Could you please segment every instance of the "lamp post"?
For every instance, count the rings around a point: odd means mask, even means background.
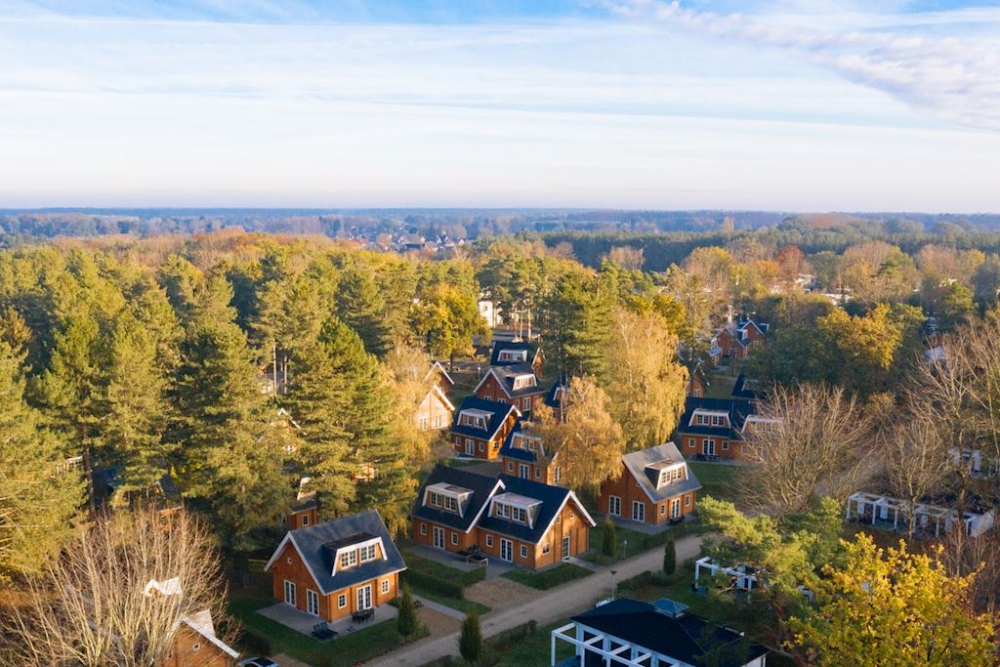
[[[614,570],[610,570],[612,581],[612,588],[611,597],[613,601],[615,599],[616,591],[616,584],[615,577],[618,571]]]
[[[623,561],[627,556],[626,557],[627,543],[628,545],[627,539],[623,539],[622,557]]]

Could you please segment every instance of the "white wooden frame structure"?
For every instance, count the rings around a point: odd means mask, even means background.
[[[714,563],[711,557],[704,557],[696,561],[695,565],[694,584],[698,585],[701,570],[707,570],[710,575],[713,576],[720,572],[735,580],[736,588],[742,590],[749,591],[760,585],[756,575],[752,573],[747,572],[748,567],[744,564],[734,568],[727,567]]]
[[[871,509],[871,525],[876,526],[879,520],[886,522],[891,520],[893,531],[899,530],[901,516],[906,526],[907,516],[920,530],[928,530],[933,521],[935,537],[940,537],[942,528],[946,533],[951,531],[959,520],[959,512],[954,509],[923,503],[915,503],[890,497],[863,492],[856,492],[849,497],[846,506],[846,519],[865,516]],[[961,520],[967,535],[977,537],[992,528],[994,521],[993,510],[982,513],[964,512]]]
[[[561,640],[574,646],[576,656],[580,657],[583,651],[599,655],[607,661],[614,660],[616,665],[623,667],[686,667],[684,663],[625,641],[576,622],[575,621],[551,631],[551,666],[556,667],[556,641]],[[586,640],[582,639],[584,631],[595,636]],[[619,644],[617,648],[611,649],[611,642]]]

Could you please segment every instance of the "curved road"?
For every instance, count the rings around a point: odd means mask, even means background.
[[[663,548],[655,548],[633,558],[616,563],[611,567],[595,567],[592,575],[543,592],[526,604],[501,611],[487,613],[481,619],[481,629],[485,639],[534,619],[541,626],[587,610],[599,599],[610,596],[612,584],[610,570],[616,570],[615,580],[619,582],[645,572],[662,568]],[[411,667],[424,664],[448,655],[458,655],[459,631],[448,635],[429,638],[377,658],[366,664],[372,667]],[[676,541],[677,561],[679,565],[688,559],[698,555],[701,544],[701,536],[694,535]]]

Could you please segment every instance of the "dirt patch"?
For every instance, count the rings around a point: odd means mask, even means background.
[[[473,601],[487,606],[494,610],[501,610],[518,606],[538,597],[538,591],[521,584],[502,577],[479,582],[465,589],[464,596],[467,600]]]
[[[446,635],[458,630],[461,624],[460,620],[427,607],[423,607],[418,610],[418,622],[428,627],[431,637]]]

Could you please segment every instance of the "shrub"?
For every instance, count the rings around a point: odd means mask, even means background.
[[[415,603],[411,592],[408,586],[404,586],[403,593],[399,606],[397,621],[397,630],[402,637],[408,638],[418,629],[417,612]]]
[[[668,577],[672,576],[676,570],[676,548],[674,540],[671,539],[665,544],[664,549],[663,572]]]
[[[474,611],[467,615],[462,625],[461,634],[459,641],[459,648],[461,656],[468,662],[474,664],[478,662],[482,654],[483,648],[483,641],[478,614]]]
[[[606,519],[603,528],[603,537],[601,553],[606,557],[613,558],[617,556],[617,542],[616,529],[614,524],[610,519]]]
[[[428,574],[414,570],[407,569],[402,574],[404,581],[419,587],[450,597],[457,599],[463,599],[463,587],[461,584],[438,578]]]

